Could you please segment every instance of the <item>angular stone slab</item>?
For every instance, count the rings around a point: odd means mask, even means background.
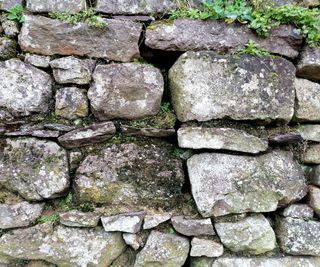
[[[218,55],[213,52],[194,52],[190,51],[181,56],[169,71],[169,83],[171,94],[173,107],[179,120],[183,122],[194,120],[201,121],[207,121],[213,119],[229,118],[236,120],[255,120],[267,122],[275,121],[287,123],[291,120],[294,110],[295,91],[294,89],[295,69],[292,63],[284,59],[267,57],[261,58],[244,55],[239,58],[230,56],[224,56]]]
[[[224,251],[223,245],[220,243],[216,241],[212,240],[202,239],[194,237],[191,242],[191,247],[190,256],[193,257],[199,257],[203,256],[210,257],[219,257],[223,255]]]
[[[100,217],[100,215],[93,212],[83,212],[76,210],[72,210],[67,212],[61,213],[59,215],[59,219],[60,223],[66,226],[73,227],[96,227],[98,224]]]
[[[131,246],[134,250],[138,250],[139,249],[141,245],[141,241],[138,235],[136,234],[127,233],[123,233],[123,238],[127,245]]]
[[[167,13],[172,10],[178,8],[178,2],[169,0],[160,1],[156,0],[125,0],[120,2],[115,0],[109,1],[111,0],[98,0],[95,9],[96,11],[105,13],[109,14],[120,15],[145,15],[161,13]]]
[[[304,140],[319,142],[320,142],[320,125],[318,124],[303,124],[298,127],[297,130],[301,135]]]
[[[312,208],[306,204],[291,204],[291,205],[287,207],[283,210],[282,215],[285,217],[299,218],[303,218],[307,219],[309,218],[313,218],[314,214],[314,212]],[[310,189],[309,190],[310,192]]]
[[[303,255],[320,256],[320,222],[316,221],[306,221],[302,219],[296,219],[287,217],[279,220],[276,232],[280,247],[283,252],[293,255]]]
[[[133,233],[133,234],[138,232],[141,228],[143,222],[144,214],[145,213],[130,213],[126,214],[121,214],[105,217],[101,217],[101,220],[105,231],[110,232],[118,231],[119,232]]]
[[[245,47],[249,40],[252,40],[262,47],[271,52],[293,58],[297,57],[300,46],[302,42],[302,37],[296,32],[294,27],[287,25],[283,25],[272,30],[267,38],[260,38],[247,27],[237,23],[228,24],[224,22],[213,20],[204,20],[178,19],[171,22],[165,21],[157,21],[148,26],[146,34],[146,45],[151,48],[159,50],[172,51],[190,51],[211,50],[220,53],[233,53]]]
[[[75,25],[52,19],[40,16],[25,15],[25,19],[19,37],[19,43],[23,52],[28,52],[45,55],[75,55],[107,59],[124,62],[128,62],[139,56],[138,44],[142,28],[140,24],[131,21],[117,20],[105,20],[108,26],[102,28],[92,27],[84,23],[79,23]]]
[[[144,247],[137,255],[134,267],[155,266],[183,266],[188,256],[190,246],[189,241],[186,237],[179,236],[174,234],[168,234],[159,232],[153,230],[150,234],[147,241],[146,245]]]
[[[156,214],[146,214],[145,218],[144,219],[143,229],[151,229],[157,226],[162,223],[168,221],[170,218],[171,220],[172,214],[170,213],[158,213]]]
[[[210,219],[190,219],[186,218],[183,216],[173,216],[171,219],[172,224],[175,230],[180,233],[187,236],[212,235],[215,235],[214,229]]]
[[[305,151],[303,158],[303,162],[309,164],[320,164],[320,144],[316,144],[314,145],[310,145]]]
[[[26,3],[26,9],[32,12],[47,12],[45,13],[54,12],[60,12],[75,13],[79,12],[85,8],[85,1],[83,0],[67,0],[69,1],[61,0],[52,0],[48,1],[36,0],[27,0]]]
[[[300,77],[307,79],[315,80],[319,81],[320,79],[320,48],[311,48],[306,46],[302,52],[299,59],[297,66],[297,76]]]
[[[200,149],[222,149],[234,151],[244,152],[251,153],[255,154],[267,150],[268,146],[268,141],[259,138],[249,134],[242,130],[233,129],[229,128],[214,128],[192,127],[181,127],[177,133],[179,146],[183,148]]]
[[[17,59],[11,59],[0,63],[0,109],[5,109],[12,115],[18,117],[31,115],[34,113],[48,113],[49,108],[52,97],[52,80],[49,74],[21,61]]]
[[[44,56],[32,54],[27,54],[25,57],[24,61],[27,63],[32,65],[36,67],[47,68],[49,67],[50,60],[50,56]]]
[[[96,67],[93,76],[94,83],[90,88],[88,92],[88,97],[90,101],[92,111],[99,120],[103,120],[116,118],[131,119],[137,119],[149,116],[155,115],[159,112],[164,88],[164,81],[162,76],[160,70],[152,66],[145,64],[125,63],[127,64],[120,64],[100,65]]]
[[[29,226],[33,223],[40,217],[43,210],[44,206],[43,204],[32,204],[25,201],[14,204],[0,204],[0,229],[5,229],[21,227]]]
[[[64,193],[69,185],[68,160],[66,151],[54,142],[50,141],[39,140],[34,138],[22,138],[18,139],[6,139],[4,144],[0,148],[0,186],[19,193],[24,198],[28,200],[39,200],[57,197]]]
[[[281,151],[274,151],[274,152],[256,157],[213,153],[205,153],[192,156],[187,162],[188,170],[193,196],[199,211],[204,217],[215,216],[220,216],[232,213],[257,212],[267,212],[276,210],[278,206],[286,205],[302,198],[306,195],[307,189],[302,170],[293,159],[291,152]]]
[[[319,218],[320,218],[320,188],[315,186],[309,185],[308,203],[311,208],[312,208]]]
[[[124,125],[121,125],[121,132],[128,135],[137,135],[150,137],[165,138],[173,136],[176,134],[176,130],[173,128],[168,129],[148,128],[141,128]]]
[[[255,255],[262,254],[268,251],[275,249],[276,245],[276,239],[275,234],[268,220],[261,214],[257,214],[245,218],[235,222],[220,222],[214,224],[217,234],[220,238],[221,242],[229,249],[234,252],[246,252],[250,254]]]
[[[1,236],[0,241],[0,254],[14,259],[35,260],[41,260],[61,266],[70,267],[99,266],[109,266],[124,250],[126,245],[122,238],[121,233],[107,233],[100,226],[93,229],[75,228],[71,228],[60,225],[54,228],[51,223],[45,223],[34,227],[16,230],[7,233]]]

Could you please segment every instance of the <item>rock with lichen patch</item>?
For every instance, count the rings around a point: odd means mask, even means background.
[[[297,76],[300,77],[307,79],[320,81],[320,48],[312,48],[308,46],[307,45],[301,53],[297,65]]]
[[[27,0],[26,3],[26,8],[28,11],[35,12],[47,12],[45,13],[54,12],[62,12],[73,13],[77,13],[84,9],[85,7],[85,2],[82,0],[67,0],[69,1],[61,0],[52,0],[48,1],[36,0]]]

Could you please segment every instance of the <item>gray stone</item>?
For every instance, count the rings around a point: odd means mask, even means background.
[[[316,80],[320,81],[320,48],[311,48],[308,46],[306,46],[300,55],[300,58],[297,65],[297,76],[307,79]]]
[[[103,120],[116,118],[133,119],[137,119],[157,114],[160,109],[161,101],[164,89],[164,82],[160,70],[150,65],[144,64],[127,63],[121,64],[100,65],[96,67],[93,76],[94,83],[90,88],[88,92],[88,97],[90,101],[92,111],[99,120]]]
[[[221,242],[229,249],[234,252],[246,252],[250,254],[256,255],[264,253],[271,250],[275,249],[276,245],[276,239],[275,234],[268,220],[261,214],[257,214],[255,215],[249,216],[236,222],[224,222],[214,223],[217,234],[220,238]]]
[[[219,257],[223,255],[224,251],[223,245],[214,240],[202,239],[194,237],[191,242],[191,247],[190,256],[193,257],[199,257],[203,256],[210,257]]]
[[[174,128],[170,129],[166,129],[150,128],[141,128],[124,125],[122,125],[121,128],[121,132],[128,135],[137,135],[142,136],[153,137],[164,138],[173,136],[177,133],[176,132]]]
[[[0,0],[0,9],[2,10],[6,10],[6,11],[13,7],[14,6],[18,4],[21,5],[23,4],[23,0]]]
[[[31,204],[25,201],[14,204],[0,204],[0,215],[1,213],[0,222],[0,229],[7,229],[12,228],[23,227],[28,226],[32,224],[40,217],[44,207],[44,205],[40,204]]]
[[[314,214],[314,213],[313,209],[309,206],[305,204],[291,204],[291,205],[287,207],[283,210],[282,215],[286,217],[299,218],[313,218]]]
[[[126,246],[121,236],[121,233],[107,233],[100,226],[93,229],[77,228],[71,228],[60,225],[54,228],[51,223],[45,223],[33,227],[11,231],[1,236],[0,241],[0,254],[16,259],[33,260],[44,260],[47,262],[55,264],[59,266],[72,267],[101,266],[109,266],[124,250]]]
[[[183,266],[188,256],[190,244],[188,239],[184,237],[173,234],[168,234],[159,232],[153,230],[150,234],[147,241],[146,245],[144,247],[137,255],[134,267],[157,266],[169,267],[174,266],[178,267]]]
[[[130,21],[107,19],[105,21],[107,26],[102,28],[92,27],[85,23],[79,23],[75,25],[60,21],[40,16],[25,15],[25,19],[19,37],[19,41],[22,51],[45,55],[74,55],[101,58],[117,61],[126,62],[131,61],[139,56],[139,51],[138,44],[142,27],[140,24]]]
[[[320,144],[316,144],[314,145],[310,145],[305,151],[303,158],[303,162],[309,164],[320,164]]]
[[[96,11],[110,14],[131,15],[137,15],[146,14],[144,15],[152,14],[150,15],[161,13],[167,13],[172,10],[178,7],[178,1],[165,0],[161,1],[155,0],[127,0],[121,1],[111,0],[98,0],[95,9]]]
[[[256,212],[267,212],[276,210],[278,206],[287,205],[304,197],[307,192],[307,188],[301,167],[293,160],[291,153],[286,151],[275,151],[256,157],[235,155],[231,155],[216,153],[205,153],[192,156],[187,162],[188,170],[193,196],[199,211],[204,217],[213,216],[220,216],[233,213]]]
[[[295,110],[295,114],[294,116],[296,121],[320,121],[320,84],[312,82],[308,80],[304,79],[296,79],[295,82],[296,95],[297,101]]]
[[[187,236],[211,235],[215,235],[215,233],[213,229],[213,226],[210,219],[190,219],[186,218],[183,216],[173,216],[171,219],[172,224],[175,230],[180,233]]]
[[[44,128],[57,131],[62,132],[68,132],[76,129],[76,127],[74,126],[67,125],[56,123],[46,123],[48,124],[44,124]]]
[[[61,213],[59,215],[59,219],[60,223],[66,226],[73,227],[96,227],[98,224],[100,217],[100,215],[93,212],[83,212],[76,210],[72,210],[67,212]]]
[[[123,233],[123,238],[127,245],[131,246],[134,250],[135,250],[139,249],[141,245],[141,241],[138,235],[137,234],[127,233]]]
[[[320,216],[320,188],[319,188],[315,186],[309,185],[308,203],[309,205],[314,211],[317,215],[319,218]]]
[[[0,87],[0,107],[5,109],[14,116],[27,116],[36,113],[44,113],[48,112],[51,99],[52,99],[52,81],[50,75],[28,64],[16,59],[11,59],[11,60],[0,62],[0,78],[1,82]]]
[[[27,0],[26,3],[26,8],[28,11],[35,12],[47,12],[45,13],[53,12],[57,12],[76,13],[84,9],[85,7],[85,1],[83,0],[67,0],[69,1],[61,0],[52,0],[48,1],[36,0]]]
[[[96,155],[88,155],[81,164],[77,170],[74,185],[75,192],[78,196],[79,200],[83,202],[87,202],[117,204],[130,204],[139,202],[139,204],[154,205],[165,207],[171,207],[179,199],[184,181],[182,165],[182,161],[173,156],[172,151],[163,146],[149,145],[139,146],[132,143],[111,146],[102,150]]]
[[[69,132],[59,137],[58,140],[61,144],[63,146],[67,148],[71,148],[80,147],[92,144],[104,142],[112,138],[116,131],[115,126],[113,122],[105,122],[91,125],[86,127],[77,129]]]
[[[174,51],[192,51],[211,50],[220,53],[233,53],[243,48],[248,41],[252,40],[263,48],[271,52],[293,58],[297,57],[300,46],[302,42],[302,37],[297,32],[293,26],[285,25],[275,28],[271,31],[267,38],[258,37],[255,33],[250,30],[247,26],[235,23],[229,24],[215,20],[204,20],[178,19],[170,22],[166,21],[157,21],[148,26],[146,34],[146,45],[151,48],[159,50]]]
[[[181,127],[177,133],[179,146],[183,148],[202,149],[220,149],[236,151],[251,153],[255,154],[267,150],[268,146],[268,141],[259,138],[249,134],[242,130],[233,129],[229,128],[214,128],[192,127]]]
[[[75,87],[68,87],[59,89],[56,93],[55,100],[56,100],[55,105],[55,115],[69,120],[86,117],[88,114],[88,99],[83,91]]]
[[[24,198],[28,200],[39,200],[57,197],[64,193],[64,191],[69,187],[69,180],[67,156],[67,152],[55,143],[56,142],[40,140],[33,138],[21,138],[19,139],[6,139],[2,147],[0,145],[0,186],[19,193]]]
[[[315,165],[317,166],[313,166],[311,172],[309,179],[310,179],[310,183],[314,185],[320,186],[320,165]]]
[[[73,56],[68,56],[70,57],[65,57],[57,59],[50,61],[50,65],[53,70],[53,75],[56,81],[61,84],[73,83],[81,85],[85,84],[89,84],[91,80],[91,75],[93,70],[95,66],[96,61],[91,59],[79,59]]]
[[[105,217],[101,217],[101,220],[105,231],[110,232],[117,231],[129,233],[137,233],[141,228],[143,221],[144,215],[146,214],[142,213],[129,213],[127,214],[121,214]]]
[[[237,120],[257,120],[267,122],[275,121],[282,122],[289,122],[293,116],[294,108],[295,92],[294,88],[295,70],[294,66],[288,61],[282,58],[278,58],[274,59],[270,57],[259,58],[245,55],[239,57],[217,55],[213,52],[194,52],[190,51],[181,56],[169,71],[169,83],[171,94],[173,107],[179,120],[183,122],[192,120],[203,121],[226,118]]]
[[[316,221],[306,221],[302,219],[298,219],[287,217],[279,220],[276,230],[277,238],[278,238],[280,247],[283,252],[293,255],[305,255],[320,256],[320,222]]]
[[[6,37],[0,37],[0,60],[6,60],[16,56],[17,52],[17,44],[15,40],[10,39]]]
[[[21,131],[9,132],[4,135],[7,137],[12,137],[27,136],[43,138],[55,138],[59,137],[59,133],[58,131],[44,130],[19,130]]]
[[[297,127],[297,130],[301,135],[304,140],[319,142],[320,142],[320,125],[310,124],[304,124]]]
[[[162,223],[168,221],[170,218],[171,220],[172,214],[170,213],[157,213],[153,214],[146,214],[144,220],[143,229],[151,229],[157,226]]]
[[[6,36],[10,37],[14,37],[18,35],[19,33],[19,27],[17,22],[15,21],[6,19],[6,17],[2,17],[0,20],[1,20],[1,25],[3,29]]]
[[[214,258],[204,257],[191,257],[190,263],[190,267],[212,267],[213,261],[214,263]],[[226,267],[228,266],[223,266]]]
[[[26,54],[24,62],[25,61],[27,63],[37,67],[45,68],[49,68],[50,56],[44,56],[33,54],[28,54],[30,53]]]
[[[83,154],[79,151],[71,151],[69,154],[69,163],[70,169],[71,171],[75,171],[78,167],[80,163],[83,159]]]

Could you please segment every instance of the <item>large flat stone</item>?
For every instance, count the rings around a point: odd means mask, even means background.
[[[319,81],[320,79],[320,48],[311,48],[307,46],[306,46],[302,52],[298,61],[297,68],[297,76],[307,79],[315,80]]]
[[[75,55],[93,57],[125,62],[130,61],[139,56],[138,43],[142,28],[140,24],[126,20],[106,20],[107,26],[102,28],[92,27],[84,23],[79,23],[75,25],[52,19],[40,16],[25,15],[25,19],[19,37],[19,43],[23,52],[28,52],[45,55]]]
[[[214,229],[210,219],[193,219],[185,218],[185,217],[181,215],[179,216],[174,216],[171,218],[171,222],[175,230],[180,233],[186,236],[190,236],[209,235],[215,235]]]
[[[319,142],[320,142],[320,125],[318,124],[301,124],[297,129],[297,130],[301,135],[304,140]]]
[[[133,233],[133,234],[138,232],[141,228],[143,221],[144,215],[146,214],[142,213],[129,213],[125,214],[120,214],[111,216],[101,217],[101,219],[104,229],[108,232],[112,232],[116,231],[118,232]]]
[[[76,13],[84,9],[85,5],[85,1],[83,0],[67,0],[69,1],[61,0],[52,0],[48,1],[36,0],[27,0],[26,3],[26,9],[32,12],[59,12]]]
[[[293,116],[294,108],[295,92],[294,88],[295,70],[293,64],[286,60],[281,58],[274,59],[270,57],[261,58],[245,55],[239,58],[230,56],[224,56],[218,55],[213,52],[194,52],[190,51],[185,53],[178,59],[169,72],[169,84],[172,98],[172,102],[178,118],[182,122],[194,120],[201,121],[207,121],[213,119],[230,118],[236,120],[256,120],[268,122],[276,121],[288,123]]]
[[[192,156],[187,162],[188,170],[193,196],[199,211],[204,217],[213,216],[220,216],[232,213],[257,212],[267,212],[276,210],[278,206],[286,205],[305,196],[307,192],[307,188],[302,170],[293,159],[291,152],[281,151],[274,151],[274,152],[256,157],[213,153],[205,153]]]

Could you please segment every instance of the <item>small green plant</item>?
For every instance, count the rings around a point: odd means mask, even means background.
[[[249,40],[247,44],[246,43],[245,48],[239,50],[238,52],[240,55],[245,54],[257,56],[259,57],[268,56],[271,54],[266,50],[262,48],[252,40]]]
[[[79,209],[80,211],[87,212],[93,212],[95,210],[93,204],[89,203],[81,203],[83,204],[78,204],[80,205],[76,208]]]
[[[183,149],[179,148],[175,148],[173,152],[173,154],[176,158],[180,158],[180,157],[185,151]]]
[[[45,215],[41,216],[38,220],[38,224],[42,224],[48,222],[55,222],[59,221],[59,215],[57,214],[53,214],[51,215]]]
[[[71,208],[71,207],[73,200],[73,196],[71,192],[69,192],[67,196],[65,198],[60,200],[57,205],[59,208],[65,211],[70,210]]]
[[[22,5],[18,4],[16,4],[8,10],[7,19],[20,23],[24,22],[24,18],[23,15],[24,9]]]

